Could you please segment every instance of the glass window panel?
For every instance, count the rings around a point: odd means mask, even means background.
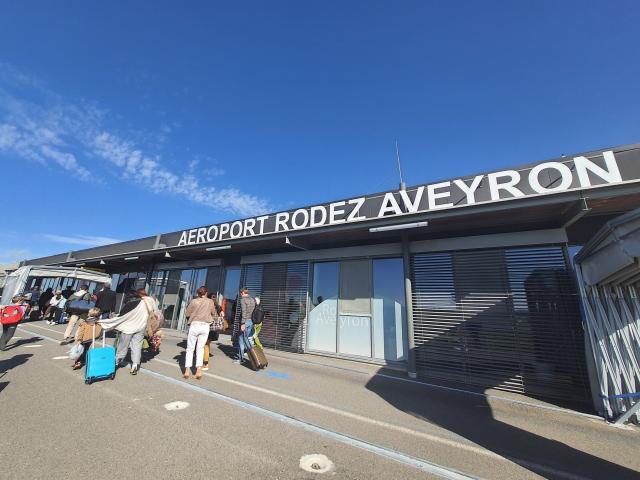
[[[184,284],[181,280],[181,270],[166,271],[165,281],[165,290],[162,303],[163,313],[167,322],[170,322],[170,328],[177,328],[178,316],[181,304],[180,299],[184,294]]]
[[[371,293],[370,270],[370,260],[341,261],[340,276],[340,314],[371,314]]]
[[[207,273],[205,284],[208,289],[210,294],[212,293],[219,294],[220,280],[220,274],[221,268],[216,266],[214,267],[209,267]]]
[[[207,268],[200,269],[194,270],[194,273],[192,289],[192,298],[195,298],[197,295],[197,289],[202,286],[206,286]]]
[[[384,359],[390,361],[400,361],[406,359],[405,346],[406,342],[405,319],[405,298],[403,261],[399,258],[393,259],[378,259],[373,261],[373,290],[374,354],[375,358]]]
[[[225,284],[224,289],[224,297],[230,299],[236,297],[239,292],[240,286],[240,276],[241,272],[239,268],[228,268],[226,272]]]
[[[236,312],[236,303],[239,293],[240,285],[241,271],[239,267],[226,267],[223,298],[223,304],[226,318],[230,324],[233,323]]]
[[[326,263],[315,263],[313,270],[313,290],[308,323],[308,349],[313,350],[335,353],[337,341],[336,321],[337,317],[339,266],[337,262],[328,262]]]
[[[340,315],[339,332],[339,347],[340,353],[360,356],[371,357],[371,317],[367,316]]]

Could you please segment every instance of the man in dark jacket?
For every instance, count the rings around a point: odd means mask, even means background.
[[[45,313],[50,301],[54,297],[53,288],[47,288],[47,290],[40,295],[38,302],[40,316],[44,316]]]
[[[97,293],[96,298],[96,308],[99,308],[101,312],[101,318],[108,318],[111,313],[115,311],[116,303],[116,294],[111,288],[111,283],[105,283],[102,289]]]
[[[74,292],[74,290],[71,285],[69,285],[62,291],[62,295],[65,299],[69,299]]]

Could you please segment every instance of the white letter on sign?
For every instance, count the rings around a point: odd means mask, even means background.
[[[538,193],[549,193],[557,191],[563,191],[569,189],[572,183],[572,174],[569,168],[561,162],[545,162],[534,167],[529,174],[529,183],[534,191]],[[553,187],[549,186],[545,187],[540,184],[539,177],[540,173],[546,169],[555,169],[561,174],[561,182],[557,185]]]
[[[185,231],[183,231],[180,238],[178,245],[179,246],[181,246],[186,245],[187,241],[187,232]]]
[[[582,187],[592,186],[588,173],[590,171],[604,180],[608,183],[614,183],[622,181],[621,175],[619,171],[615,157],[612,151],[607,151],[602,153],[608,170],[603,169],[595,163],[583,156],[575,157],[574,162],[580,183]]]
[[[520,190],[515,187],[520,181],[520,176],[519,172],[512,170],[507,170],[488,174],[489,185],[491,197],[492,200],[500,200],[499,190],[505,190],[515,197],[523,197],[524,195]],[[499,183],[498,179],[502,177],[508,177],[511,179],[503,183]]]
[[[406,208],[409,213],[413,213],[417,212],[423,195],[424,190],[424,186],[420,186],[416,191],[416,194],[412,203],[409,197],[405,190],[400,190],[400,195]]]
[[[345,223],[346,219],[336,219],[336,215],[342,215],[346,212],[343,208],[339,209],[336,207],[342,207],[347,203],[343,201],[338,202],[334,202],[329,205],[329,223],[330,225],[341,223]]]
[[[482,179],[485,175],[477,175],[473,180],[469,187],[463,180],[458,179],[454,180],[454,184],[466,195],[467,203],[468,205],[475,204],[475,192],[479,186]]]
[[[244,231],[243,236],[246,237],[253,236],[255,235],[254,231],[255,223],[256,225],[256,220],[252,218],[251,218],[244,220]]]
[[[452,207],[454,203],[449,203],[451,202],[441,204],[439,205],[435,203],[438,198],[445,198],[450,196],[450,191],[438,193],[435,192],[436,189],[446,188],[450,188],[450,182],[447,181],[427,186],[428,196],[428,201],[429,209],[432,210],[440,208],[445,208]]]
[[[393,193],[391,192],[386,193],[382,204],[377,217],[384,217],[387,213],[391,213],[397,215],[401,215],[402,211]]]
[[[258,235],[262,235],[264,232],[265,222],[269,217],[265,215],[266,216],[261,216],[257,218],[257,220],[260,224],[259,232]]]
[[[306,228],[309,222],[309,212],[305,209],[297,209],[293,214],[291,219],[291,223],[294,230],[297,230]],[[297,221],[302,215],[302,222]]]
[[[288,231],[289,229],[286,222],[288,221],[289,217],[289,213],[287,212],[281,212],[276,215],[276,225],[275,232],[284,231]]]
[[[232,239],[238,238],[242,236],[243,229],[243,225],[241,221],[235,221],[231,224],[230,231],[230,235]]]
[[[197,242],[198,244],[207,242],[206,241],[205,239],[206,231],[207,229],[204,227],[202,227],[198,229],[197,238]]]
[[[361,208],[365,201],[364,197],[348,200],[348,204],[356,204],[355,206],[347,218],[347,222],[362,220],[365,220],[366,218],[359,215],[360,208]]]
[[[211,225],[207,231],[207,242],[213,242],[216,240],[218,233],[218,227],[215,225]]]
[[[324,225],[327,219],[327,214],[326,210],[324,206],[312,206],[311,209],[310,223],[310,227],[315,227],[319,226]],[[320,220],[316,222],[316,212],[321,212]]]

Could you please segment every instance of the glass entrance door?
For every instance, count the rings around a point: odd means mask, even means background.
[[[150,294],[157,298],[162,312],[164,316],[166,328],[170,328],[180,330],[186,330],[186,318],[185,314],[187,305],[196,295],[196,291],[198,287],[204,285],[207,278],[207,268],[197,269],[154,271],[150,287]]]
[[[235,317],[237,298],[239,294],[241,275],[241,270],[239,266],[230,266],[225,268],[224,284],[222,292],[222,302],[221,304],[224,310],[225,317],[230,325],[232,325]]]
[[[406,333],[404,323],[405,316],[404,279],[402,259],[392,258],[388,259],[366,259],[316,263],[313,267],[313,282],[308,323],[308,335],[307,346],[308,350],[350,356],[373,358],[394,362],[406,360]]]

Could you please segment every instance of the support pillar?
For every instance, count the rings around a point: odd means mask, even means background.
[[[408,234],[403,232],[402,237],[402,243],[404,274],[405,292],[406,316],[406,327],[408,342],[408,354],[407,373],[410,378],[416,378],[415,338],[414,337],[413,308],[412,298],[413,294],[411,274],[410,256]]]

